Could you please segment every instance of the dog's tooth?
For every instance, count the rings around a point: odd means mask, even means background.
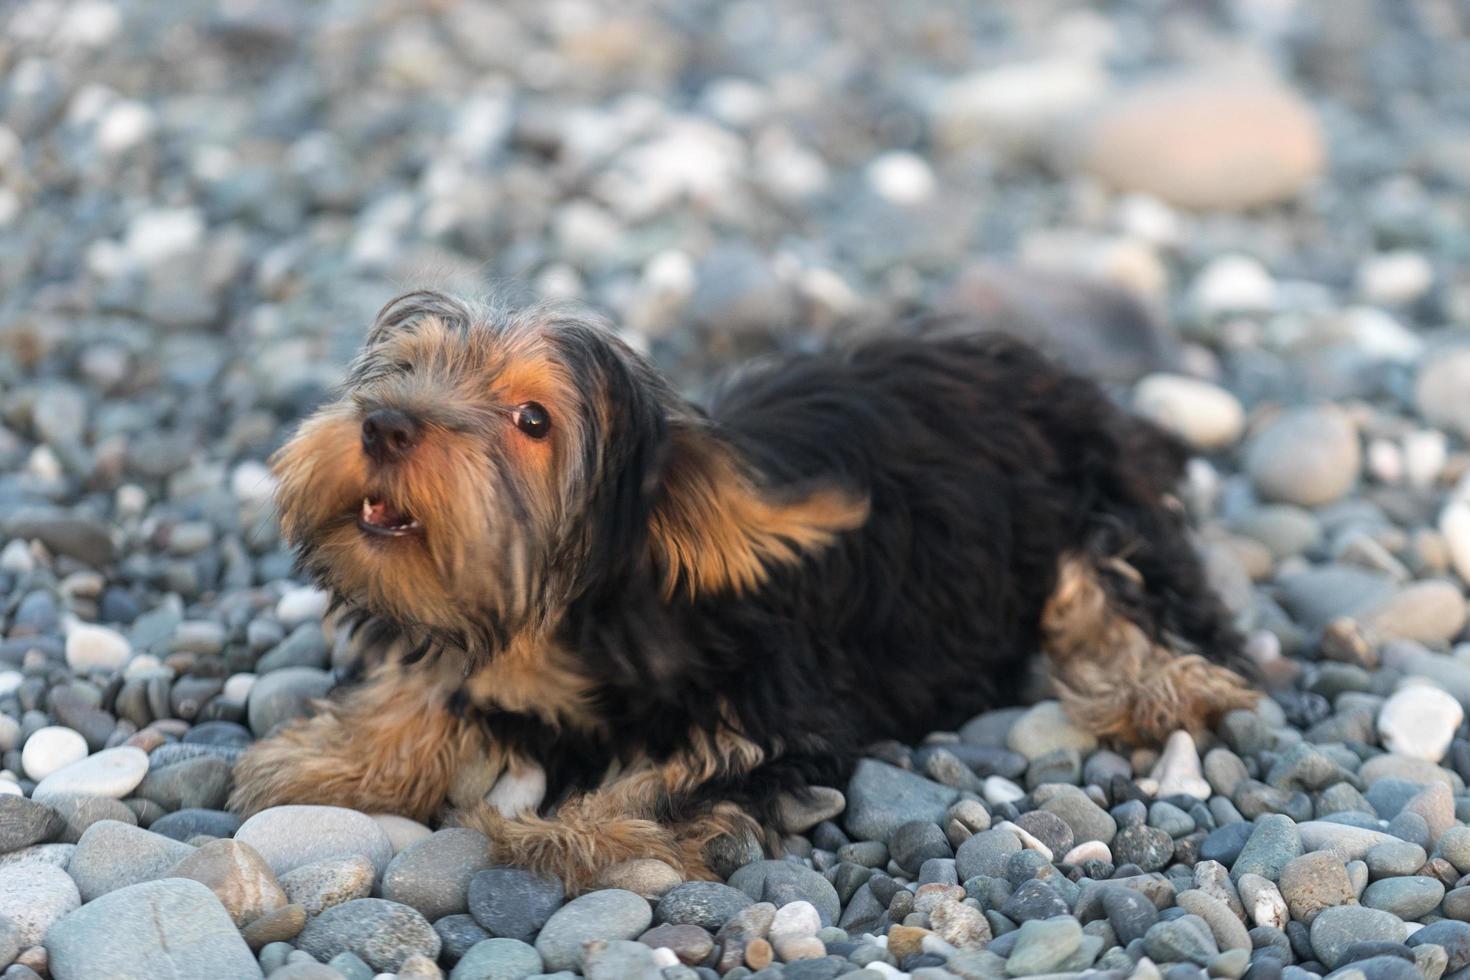
[[[373,509],[369,498],[365,497],[363,500],[362,511],[363,520],[371,522],[373,514]]]

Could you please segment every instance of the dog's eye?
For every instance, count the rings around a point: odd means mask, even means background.
[[[413,374],[414,366],[412,362],[406,360],[403,360],[396,362],[395,367],[398,372],[408,374]]]
[[[535,402],[527,402],[516,407],[513,416],[516,426],[524,433],[534,439],[543,439],[550,433],[551,419],[549,414],[543,406]]]

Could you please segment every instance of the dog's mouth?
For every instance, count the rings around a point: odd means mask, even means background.
[[[412,515],[396,507],[392,502],[365,496],[357,518],[358,527],[365,532],[380,536],[401,537],[421,531],[421,525]]]

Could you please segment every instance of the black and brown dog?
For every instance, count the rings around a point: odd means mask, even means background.
[[[641,358],[599,324],[545,308],[508,315],[426,291],[397,298],[382,311],[338,401],[309,418],[276,458],[282,524],[306,571],[367,624],[381,661],[318,714],[253,746],[237,767],[233,807],[247,812],[282,803],[325,803],[479,827],[502,860],[556,873],[577,890],[613,861],[658,857],[690,876],[708,876],[704,846],[720,836],[772,830],[783,794],[836,784],[868,742],[915,739],[1016,699],[1030,658],[1042,653],[1067,712],[1097,734],[1133,743],[1210,725],[1224,710],[1252,703],[1237,636],[1206,582],[1172,493],[1186,455],[1170,437],[1116,409],[1100,389],[1012,339],[987,334],[884,340],[747,373],[705,412],[688,404]]]

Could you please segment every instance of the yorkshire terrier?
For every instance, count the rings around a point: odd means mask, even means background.
[[[307,573],[364,622],[379,660],[319,711],[255,745],[238,764],[232,806],[245,813],[284,803],[330,804],[475,827],[488,835],[496,859],[558,875],[574,890],[587,887],[608,864],[657,857],[689,877],[711,877],[707,846],[725,836],[778,840],[783,799],[817,785],[839,785],[865,746],[882,739],[914,740],[1020,698],[1031,658],[1039,653],[1068,715],[1100,736],[1134,744],[1212,725],[1222,712],[1254,703],[1239,637],[1206,580],[1174,496],[1187,453],[1170,435],[1117,409],[1101,389],[1012,338],[985,333],[887,338],[750,370],[703,411],[682,399],[651,365],[600,324],[552,309],[499,313],[429,291],[394,299],[379,315],[337,401],[308,418],[275,459],[281,526]]]

